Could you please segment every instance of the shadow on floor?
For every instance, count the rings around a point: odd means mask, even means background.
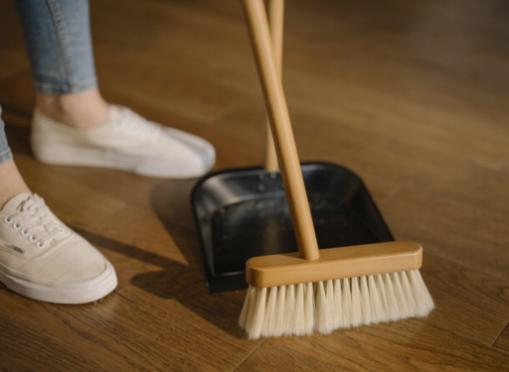
[[[135,246],[122,243],[97,234],[79,229],[74,229],[93,244],[143,262],[160,267],[162,270],[139,273],[130,280],[133,285],[162,299],[174,299],[198,315],[236,337],[242,337],[242,333],[237,324],[237,320],[243,303],[244,291],[235,291],[210,294],[206,285],[203,272],[203,265],[197,239],[186,239],[184,234],[175,232],[193,225],[191,210],[189,200],[189,193],[193,183],[188,181],[165,181],[155,187],[151,194],[151,205],[157,215],[170,234],[185,257],[188,265],[178,263],[156,253],[146,251]]]
[[[9,144],[12,151],[17,155],[21,154],[26,155],[31,155],[30,142],[30,126],[10,125],[6,125],[5,129]],[[25,120],[29,123],[30,120],[28,116]],[[9,122],[6,120],[7,124]]]

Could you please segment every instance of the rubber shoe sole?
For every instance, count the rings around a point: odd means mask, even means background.
[[[75,166],[98,167],[131,172],[143,176],[162,178],[194,178],[202,176],[212,167],[215,160],[213,154],[206,153],[207,157],[203,162],[203,168],[199,171],[192,171],[184,169],[180,169],[177,171],[166,169],[164,161],[159,161],[134,155],[127,155],[119,153],[113,150],[96,149],[78,144],[66,145],[68,144],[48,144],[42,145],[33,143],[32,148],[35,158],[42,163],[53,165]]]
[[[95,278],[86,282],[64,286],[54,286],[44,285],[28,281],[14,276],[8,273],[0,266],[0,280],[8,289],[21,295],[35,300],[52,303],[63,304],[83,304],[98,301],[112,292],[116,288],[118,283],[116,274],[112,265],[108,261],[106,270]]]

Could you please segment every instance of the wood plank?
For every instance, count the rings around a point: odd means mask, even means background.
[[[167,107],[173,115],[209,122],[233,105],[240,96],[222,83],[222,76],[238,70],[236,56],[246,61],[250,61],[249,47],[246,34],[237,32],[242,25],[241,9],[237,6],[237,21],[232,25],[228,22],[223,22],[221,18],[209,17],[207,13],[200,15],[199,6],[187,10],[178,5],[170,8],[157,2],[149,2],[140,8],[136,2],[111,1],[103,7],[105,11],[98,11],[93,19],[93,32],[103,36],[95,44],[99,76],[106,86],[107,95],[128,103],[141,104],[152,107]],[[112,45],[124,44],[125,32],[132,27],[144,29],[145,33],[134,36],[132,41],[126,47],[111,53]],[[207,64],[203,65],[203,58],[208,55],[212,56]],[[121,26],[112,30],[110,25],[112,21]],[[245,46],[238,51],[239,38]],[[145,57],[156,53],[157,58]],[[189,40],[193,40],[192,48],[189,47]],[[130,65],[122,62],[126,60],[131,60]],[[130,19],[129,24],[122,21],[126,19]],[[131,86],[139,86],[134,91]]]
[[[496,348],[501,349],[507,352],[509,352],[509,322],[508,324],[504,329],[495,342],[494,345]]]
[[[29,66],[23,42],[23,37],[18,17],[15,13],[14,2],[3,1],[5,2],[0,2],[0,13],[2,15],[2,21],[0,25],[0,35],[4,35],[0,39],[0,49],[1,53],[0,64],[0,81],[8,77],[15,76],[22,72],[26,71]],[[1,104],[5,104],[4,100],[0,99]],[[2,98],[5,96],[0,93]],[[0,86],[2,85],[1,81]]]
[[[426,181],[417,182],[412,186],[405,187],[392,197],[382,203],[383,209],[397,236],[403,239],[416,239],[422,242],[426,251],[448,258],[474,269],[490,273],[506,280],[509,279],[507,268],[509,264],[509,254],[504,248],[508,241],[506,225],[509,197],[504,190],[508,177],[504,174],[497,173],[498,182],[489,182],[494,172],[471,167],[471,171],[475,169],[478,176],[474,176],[470,182],[460,189],[444,188],[440,189],[433,185],[426,186],[429,191],[418,190]],[[484,203],[493,204],[488,207],[483,207]]]
[[[437,306],[433,313],[425,322],[439,328],[488,346],[491,346],[505,324],[506,318],[509,322],[509,314],[508,310],[509,302],[509,282],[501,280],[477,270],[473,270],[440,257],[434,254],[425,253],[422,272],[426,282],[433,296]],[[471,319],[477,319],[473,323]]]
[[[409,320],[404,322],[363,328],[359,330],[347,330],[328,336],[313,336],[296,339],[269,340],[258,349],[236,370],[241,371],[256,371],[263,365],[264,371],[279,371],[287,368],[296,371],[312,371],[321,370],[325,371],[344,370],[364,371],[369,370],[387,370],[410,371],[414,370],[431,371],[443,370],[454,371],[474,370],[479,371],[499,371],[508,370],[509,355],[442,330],[416,320]]]

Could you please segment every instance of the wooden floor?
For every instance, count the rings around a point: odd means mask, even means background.
[[[44,197],[59,217],[98,247],[115,264],[120,281],[118,290],[100,303],[83,306],[57,306],[34,302],[0,288],[0,370],[190,370],[247,371],[258,370],[395,370],[509,370],[509,22],[509,4],[506,0],[326,1],[290,0],[287,5],[285,52],[285,83],[302,159],[341,163],[360,173],[398,239],[416,239],[426,247],[423,275],[438,306],[429,318],[339,331],[332,335],[247,341],[236,324],[244,291],[208,295],[204,282],[201,256],[188,202],[193,182],[151,179],[107,170],[38,165],[29,151],[28,138],[33,92],[19,24],[10,1],[0,1],[0,102],[17,162],[32,189]],[[163,1],[107,0],[91,2],[97,68],[103,92],[110,101],[128,105],[147,117],[204,136],[216,145],[218,156],[216,169],[262,164],[264,110],[240,5],[233,1]]]

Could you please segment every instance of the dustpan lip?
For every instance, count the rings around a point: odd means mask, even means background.
[[[194,204],[201,187],[210,179],[219,176],[234,172],[259,171],[265,168],[257,164],[256,166],[236,167],[226,168],[211,172],[199,178],[193,187],[191,191],[191,201],[194,206]],[[355,172],[351,169],[345,166],[330,162],[326,161],[306,161],[301,163],[301,167],[318,166],[326,166],[332,168],[339,169],[347,173],[359,182],[365,187],[366,186],[361,177]],[[279,173],[278,171],[273,173]]]

